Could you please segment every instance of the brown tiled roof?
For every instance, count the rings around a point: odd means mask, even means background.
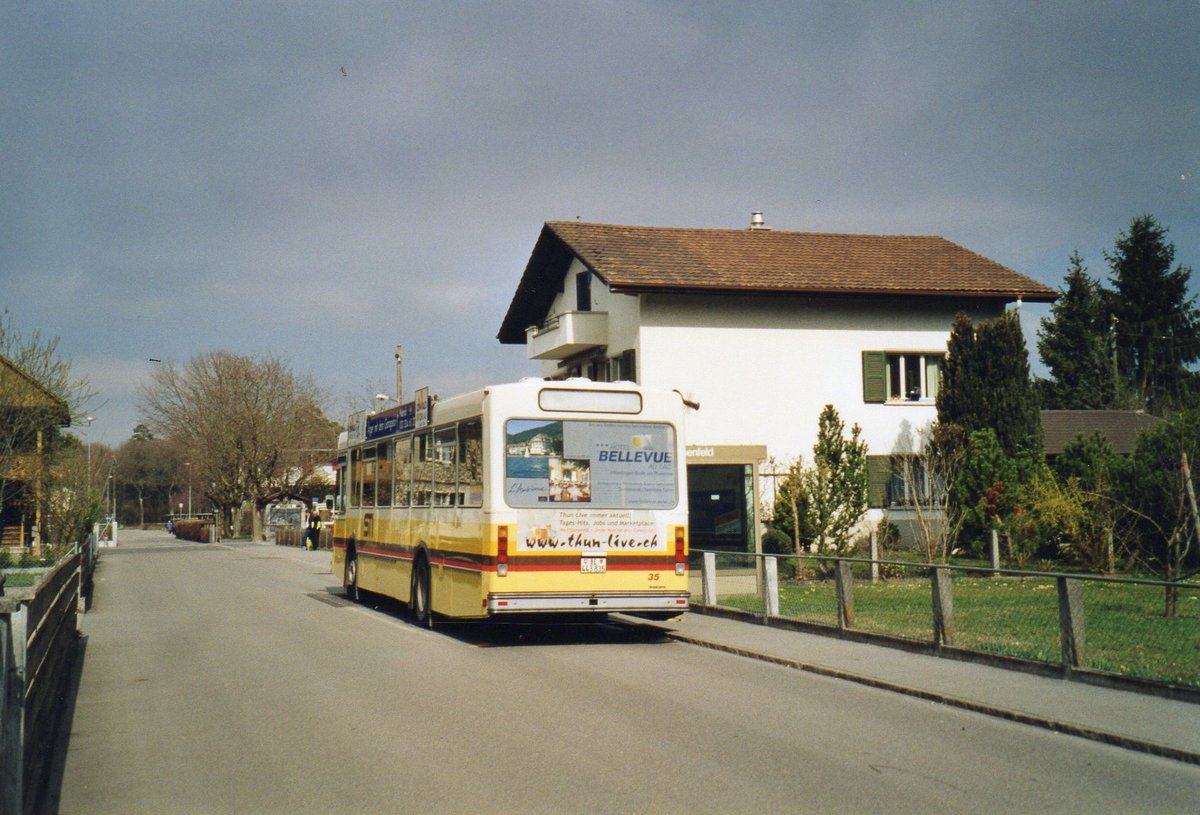
[[[53,421],[60,426],[70,426],[70,413],[67,403],[21,367],[6,357],[0,354],[0,402],[6,408],[41,410],[46,412],[47,422]]]
[[[1135,447],[1137,435],[1162,420],[1139,411],[1101,410],[1042,410],[1041,421],[1044,437],[1044,450],[1047,455],[1060,455],[1067,445],[1081,435],[1088,436],[1100,432],[1117,453],[1132,453]]]
[[[652,291],[723,293],[920,296],[940,296],[1052,302],[1057,291],[941,237],[864,235],[751,230],[709,229],[627,226],[563,221],[546,222],[499,335],[502,342],[523,342],[524,327],[544,317],[572,255],[577,257],[612,289],[629,292]]]

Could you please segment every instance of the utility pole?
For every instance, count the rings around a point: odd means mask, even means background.
[[[396,382],[395,391],[396,402],[403,405],[403,390],[402,371],[403,361],[402,346],[398,343],[395,347],[395,378]]]
[[[1114,399],[1119,394],[1119,373],[1117,330],[1118,318],[1115,314],[1111,316],[1111,323],[1110,334],[1112,350],[1112,361],[1113,391]]]

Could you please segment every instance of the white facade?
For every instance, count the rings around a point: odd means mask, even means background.
[[[592,312],[607,314],[606,356],[614,357],[629,349],[635,352],[637,382],[648,386],[678,389],[701,407],[690,416],[687,432],[690,445],[766,445],[769,455],[783,465],[799,456],[809,461],[816,438],[818,416],[826,404],[833,404],[847,427],[858,423],[871,455],[913,452],[913,435],[937,418],[933,399],[868,403],[863,399],[863,351],[945,353],[954,314],[967,306],[959,301],[907,298],[889,302],[879,298],[656,294],[618,294],[594,277],[590,283]],[[587,269],[576,259],[546,319],[576,311],[574,275]],[[550,378],[565,374],[561,359],[543,359],[541,375]],[[998,305],[980,312],[977,302],[973,320],[998,316]]]

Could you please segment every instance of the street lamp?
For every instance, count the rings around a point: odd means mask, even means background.
[[[190,518],[192,514],[192,482],[191,480],[192,472],[191,468],[192,466],[191,462],[184,462],[184,464],[188,469],[188,517]]]
[[[86,422],[88,430],[87,433],[87,484],[88,494],[90,497],[91,481],[91,451],[90,428],[95,418],[89,415],[81,421]]]

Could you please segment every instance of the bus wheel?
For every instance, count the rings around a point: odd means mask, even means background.
[[[361,600],[358,584],[357,571],[357,557],[350,557],[345,563],[344,586],[345,595],[350,599],[356,602]]]
[[[427,560],[420,558],[414,571],[410,605],[415,618],[418,623],[431,624],[430,581],[430,574]]]

